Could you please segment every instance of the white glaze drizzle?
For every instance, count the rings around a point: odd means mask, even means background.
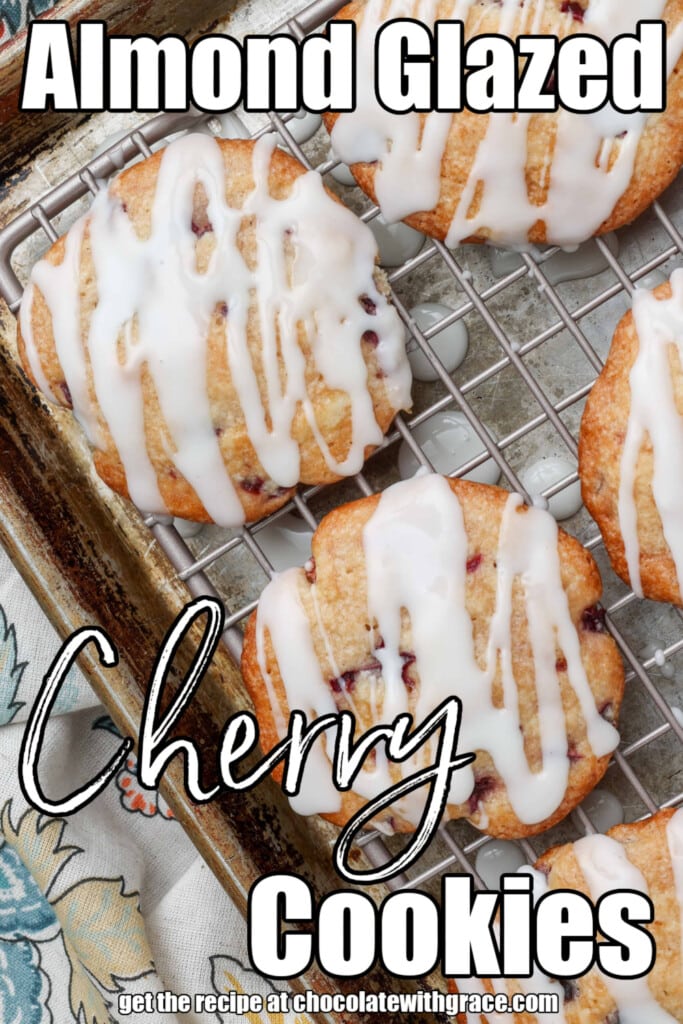
[[[630,406],[627,428],[621,457],[618,505],[620,531],[623,538],[631,585],[635,593],[642,596],[637,514],[634,492],[638,458],[645,440],[649,436],[653,453],[653,469],[652,492],[680,584],[683,579],[683,474],[674,468],[679,465],[683,448],[683,419],[677,411],[668,352],[674,347],[683,366],[683,269],[674,272],[671,279],[672,297],[658,300],[653,293],[644,289],[637,289],[633,298],[633,316],[638,339],[638,352],[629,376]]]
[[[608,836],[597,834],[582,838],[573,844],[573,851],[588,887],[591,900],[595,905],[604,893],[616,890],[633,890],[648,894],[647,883],[642,873],[628,858],[623,845]],[[676,1020],[657,1002],[648,984],[647,976],[633,979],[616,979],[600,972],[600,976],[616,1004],[621,1024],[676,1024]]]
[[[21,309],[21,326],[29,362],[37,382],[50,394],[33,335],[32,314],[35,285],[41,289],[53,319],[56,351],[78,416],[92,444],[98,444],[97,411],[90,399],[80,328],[79,266],[84,231],[88,228],[99,296],[86,341],[97,402],[120,454],[132,499],[145,511],[165,511],[156,476],[146,447],[141,376],[144,367],[150,373],[172,442],[168,456],[192,486],[216,523],[237,526],[244,518],[238,495],[225,467],[212,419],[207,388],[207,340],[209,323],[219,302],[228,305],[227,355],[231,374],[253,446],[267,475],[280,486],[291,487],[299,481],[299,444],[291,435],[292,420],[300,404],[329,468],[340,475],[354,475],[363,465],[365,448],[383,440],[367,386],[367,369],[359,340],[367,329],[379,336],[375,351],[390,402],[397,409],[410,406],[410,375],[399,318],[373,284],[376,244],[369,229],[325,192],[320,177],[312,171],[297,178],[287,199],[275,200],[269,193],[269,170],[275,141],[263,136],[253,150],[254,187],[240,210],[228,206],[225,196],[225,171],[221,147],[206,135],[189,135],[169,145],[160,163],[148,239],[139,238],[119,201],[103,190],[89,211],[67,234],[65,261],[56,267],[44,260],[37,263]],[[297,324],[304,324],[317,368],[329,388],[346,392],[351,405],[352,439],[346,458],[337,463],[321,434],[306,387],[305,362],[297,337]],[[192,216],[193,195],[199,183],[206,193],[215,247],[205,274],[197,271]],[[258,304],[267,408],[263,406],[247,340],[250,303]],[[257,265],[250,271],[237,246],[237,235],[245,216],[256,218]],[[289,233],[296,253],[292,270],[288,270],[284,241]],[[364,294],[375,304],[372,315],[358,301]],[[278,346],[285,365],[284,384],[280,376]],[[137,318],[138,338],[133,342],[131,324]]]
[[[510,495],[503,514],[496,557],[498,587],[495,612],[491,621],[485,667],[478,666],[473,649],[473,625],[465,606],[467,540],[460,503],[444,478],[428,473],[386,489],[362,534],[367,576],[369,621],[376,620],[385,645],[373,653],[381,663],[383,686],[378,685],[376,720],[389,723],[397,714],[409,712],[408,691],[402,679],[401,609],[408,611],[420,683],[415,720],[421,721],[448,696],[457,695],[464,701],[459,750],[488,750],[505,784],[515,813],[526,824],[539,823],[555,811],[565,795],[569,769],[568,744],[556,665],[556,642],[567,661],[567,676],[581,706],[591,746],[598,757],[614,750],[619,733],[599,715],[582,663],[579,638],[570,617],[566,593],[562,588],[555,519],[548,513],[534,508],[519,514],[520,496]],[[290,631],[281,624],[290,621],[293,578],[284,573],[268,585],[259,605],[257,620],[259,665],[268,682],[264,636],[269,631],[291,710],[329,707],[330,689],[317,666],[310,626]],[[536,773],[529,768],[520,727],[517,688],[512,669],[512,590],[514,581],[522,583],[534,660],[543,763]],[[454,773],[449,802],[464,803],[472,793],[475,780],[470,767]],[[354,784],[355,791],[370,797],[388,787],[386,771],[364,772]],[[500,658],[505,706],[494,707],[491,690]],[[413,820],[418,820],[424,795],[419,793],[400,809]]]
[[[312,644],[310,628],[299,594],[300,569],[290,569],[275,576],[260,598],[256,637],[258,661],[268,692],[277,730],[281,737],[287,732],[287,723],[276,695],[272,678],[268,672],[265,648],[265,628],[269,631],[271,643],[277,651],[280,670],[283,680],[289,680],[287,692],[290,710],[302,710],[310,721],[323,715],[336,713],[336,706],[330,690],[323,679],[319,663]],[[332,783],[329,764],[320,742],[316,742],[312,747],[306,763],[298,797],[289,797],[293,807],[302,814],[333,813],[341,808],[341,796]],[[287,616],[280,615],[283,603],[287,608]],[[307,687],[300,686],[299,680],[307,680]]]
[[[542,206],[529,201],[525,174],[530,114],[492,113],[448,232],[447,243],[451,247],[484,230],[495,244],[519,245],[526,243],[529,231],[538,220],[545,220],[548,242],[573,247],[593,235],[610,214],[631,180],[638,145],[649,115],[643,114],[622,115],[608,105],[594,114],[576,114],[563,109],[557,114],[557,138],[550,168],[549,192]],[[434,111],[426,116],[422,135],[419,113],[392,114],[378,105],[374,89],[374,42],[379,24],[392,18],[413,17],[433,28],[437,10],[436,0],[391,0],[385,12],[385,0],[368,0],[359,32],[357,70],[357,110],[339,115],[332,133],[333,149],[347,163],[379,161],[374,182],[379,204],[387,220],[402,219],[414,213],[434,209],[439,198],[441,166],[453,115]],[[634,32],[639,19],[661,19],[667,0],[590,0],[580,31],[602,37],[608,43],[621,33]],[[533,17],[515,0],[502,0],[498,33],[510,34],[519,19],[518,33],[539,33],[544,11],[544,0],[537,1]],[[474,0],[454,0],[449,18],[466,22],[468,38],[475,35],[486,8],[473,9]],[[667,63],[670,75],[683,51],[683,23],[668,38]],[[483,184],[480,208],[475,216],[468,216],[479,183]],[[615,138],[625,131],[611,169],[609,163]],[[571,28],[571,10],[565,15]]]
[[[671,817],[667,825],[667,840],[672,866],[674,881],[674,889],[679,911],[679,942],[681,949],[681,967],[683,973],[683,807]]]

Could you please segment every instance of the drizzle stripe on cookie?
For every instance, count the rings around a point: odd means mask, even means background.
[[[558,130],[553,149],[549,142],[547,197],[541,205],[530,201],[526,182],[527,138],[534,115],[495,112],[487,116],[487,124],[456,207],[446,241],[452,247],[469,237],[484,234],[496,243],[515,245],[526,243],[530,231],[540,220],[545,222],[548,243],[573,246],[592,236],[609,216],[631,181],[638,146],[649,115],[645,113],[621,114],[609,106],[593,114],[578,114],[562,109],[554,118]],[[442,164],[453,116],[445,112],[393,114],[381,107],[374,95],[374,42],[380,24],[395,18],[414,18],[433,29],[437,17],[464,21],[467,39],[479,34],[482,19],[490,12],[490,5],[468,0],[453,0],[450,11],[441,9],[435,0],[367,0],[358,37],[357,110],[339,115],[331,135],[335,153],[348,164],[378,161],[373,183],[379,204],[387,220],[398,220],[436,207],[441,190]],[[661,19],[668,0],[589,0],[580,29],[609,43],[620,34],[634,31],[639,20]],[[507,36],[542,34],[544,13],[551,5],[542,0],[524,5],[518,0],[500,0],[498,32]],[[668,37],[667,72],[671,73],[683,51],[683,23]],[[566,31],[572,31],[572,5],[566,5]],[[481,199],[476,214],[470,213],[475,198]]]
[[[50,394],[33,333],[34,288],[39,288],[51,313],[56,351],[78,416],[94,446],[99,445],[98,408],[120,454],[132,500],[145,511],[164,511],[156,471],[146,447],[143,372],[149,373],[170,438],[168,457],[188,481],[215,522],[235,526],[245,519],[240,502],[225,465],[212,419],[207,384],[208,331],[217,306],[228,308],[227,360],[249,436],[265,473],[280,486],[291,487],[299,481],[300,450],[292,434],[293,417],[300,406],[329,468],[340,475],[352,475],[361,469],[366,448],[383,440],[367,385],[368,371],[360,342],[370,328],[379,339],[375,351],[390,405],[399,410],[410,404],[410,378],[399,317],[373,284],[377,243],[367,227],[326,193],[319,176],[311,171],[296,178],[286,199],[276,200],[269,193],[269,173],[275,140],[264,136],[253,146],[253,189],[238,210],[226,202],[226,168],[221,147],[207,135],[189,135],[169,145],[160,161],[148,238],[140,238],[118,199],[102,190],[88,213],[68,233],[64,261],[56,267],[44,259],[36,265],[21,310],[21,326],[29,363],[38,383]],[[346,457],[339,463],[328,448],[306,389],[306,361],[298,340],[299,324],[305,328],[315,366],[329,388],[346,393],[351,406],[352,438]],[[196,235],[192,227],[193,197],[198,184],[204,189],[215,246],[205,273],[196,270]],[[86,233],[90,242],[97,289],[97,303],[87,328],[81,326],[81,259]],[[266,409],[248,345],[248,326],[257,305]],[[246,218],[254,217],[257,251],[254,269],[249,268],[238,247],[238,232]],[[284,241],[289,235],[296,256],[290,268]],[[367,294],[371,313],[358,300]]]

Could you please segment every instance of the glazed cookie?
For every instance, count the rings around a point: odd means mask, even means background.
[[[465,39],[494,32],[514,39],[521,35],[547,35],[562,38],[572,33],[590,33],[610,43],[617,35],[635,32],[639,18],[645,16],[641,0],[525,0],[354,0],[336,17],[358,25],[357,106],[353,112],[325,115],[335,154],[349,165],[359,185],[381,208],[388,221],[401,220],[452,247],[464,241],[488,241],[506,246],[529,242],[573,245],[631,222],[669,185],[683,162],[683,34],[675,30],[683,18],[683,0],[657,0],[647,5],[647,18],[666,20],[669,32],[668,61],[673,70],[668,85],[668,104],[665,113],[624,115],[606,106],[595,113],[579,114],[564,110],[539,114],[444,112],[392,114],[377,102],[374,85],[375,41],[379,27],[392,19],[412,17],[432,28],[438,20],[456,19],[465,22]]]
[[[94,450],[95,466],[106,483],[147,511],[234,526],[270,513],[290,499],[296,483],[324,484],[358,472],[399,409],[410,407],[410,375],[400,320],[385,296],[386,285],[376,267],[377,249],[372,232],[323,187],[320,177],[275,146],[274,139],[218,141],[204,135],[188,135],[122,173],[34,268],[20,310],[19,350],[29,376],[53,402],[73,409]]]
[[[656,943],[656,960],[649,976],[629,980],[611,979],[595,967],[583,977],[561,983],[543,976],[538,970],[531,978],[502,981],[457,980],[457,989],[462,992],[553,993],[560,998],[561,1012],[552,1018],[567,1024],[677,1024],[683,1024],[683,810],[667,810],[639,823],[616,826],[605,835],[595,835],[552,849],[537,862],[534,877],[534,894],[537,900],[547,890],[570,889],[585,893],[595,906],[603,892],[619,889],[629,889],[646,893],[654,905],[654,920],[648,927]],[[505,1013],[505,1020],[513,1024],[540,1024],[541,1019],[532,1013]],[[457,1017],[459,1024],[492,1024],[500,1019],[498,1015],[463,1015]]]
[[[464,703],[458,752],[476,752],[475,762],[454,772],[446,816],[467,819],[494,836],[517,837],[538,833],[568,814],[603,775],[619,737],[615,727],[623,690],[623,669],[613,641],[605,632],[597,603],[602,583],[590,554],[559,529],[550,513],[522,506],[520,497],[492,487],[426,474],[390,487],[383,493],[342,506],[325,517],[314,534],[312,563],[278,575],[266,588],[247,626],[242,664],[244,679],[256,706],[263,747],[267,751],[285,734],[290,710],[303,710],[309,719],[347,709],[355,714],[358,734],[408,711],[420,723],[448,697],[458,695]],[[324,741],[318,741],[318,764],[293,804],[301,813],[320,813],[342,826],[363,803],[418,769],[412,761],[401,766],[387,762],[383,746],[357,778],[352,792],[334,790]],[[411,831],[420,819],[424,790],[390,807],[379,822],[390,831]],[[422,751],[420,767],[436,754]]]
[[[599,526],[614,570],[639,596],[682,604],[681,581],[683,577],[683,337],[683,270],[677,270],[670,281],[652,292],[637,288],[632,309],[617,326],[607,362],[589,397],[581,424],[579,466],[584,502]]]

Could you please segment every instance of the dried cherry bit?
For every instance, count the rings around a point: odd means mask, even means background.
[[[58,386],[66,403],[69,407],[73,407],[72,396],[68,385],[65,381],[61,381]]]
[[[497,788],[497,780],[490,776],[481,776],[475,779],[475,783],[474,788],[467,802],[470,813],[475,813],[483,799]]]
[[[566,672],[568,665],[566,659],[562,657],[556,660],[556,672]]]
[[[361,341],[372,347],[377,347],[379,342],[379,338],[376,332],[371,330],[367,330],[363,333]]]
[[[331,678],[329,681],[329,685],[334,693],[342,693],[342,685],[341,681],[337,678]]]
[[[567,756],[570,763],[575,763],[583,759],[583,755],[579,753],[576,747],[573,743],[570,743],[567,752]]]
[[[467,559],[466,568],[468,574],[474,573],[480,566],[483,560],[483,555],[480,553],[478,553]]]
[[[365,312],[369,315],[376,315],[377,308],[375,302],[366,294],[364,294],[359,297],[359,302]]]
[[[348,693],[352,692],[355,687],[357,675],[358,674],[356,670],[350,670],[343,673],[341,679],[342,677],[344,687]]]
[[[410,652],[405,652],[401,651],[400,655],[403,661],[402,673],[402,679],[404,684],[409,691],[413,690],[415,686],[415,682],[410,673],[410,667],[416,662],[416,656]]]
[[[261,494],[264,484],[264,480],[259,477],[248,477],[243,479],[240,483],[241,488],[248,493],[256,495]]]
[[[281,497],[289,493],[291,489],[283,486],[278,486],[274,491],[270,492],[267,496],[268,500],[273,500]]]
[[[220,302],[216,305],[216,312],[218,316],[223,318],[227,318],[228,314],[228,303],[224,301]]]
[[[193,219],[191,225],[191,229],[197,238],[201,238],[205,234],[213,231],[213,227],[210,221],[206,220],[201,223],[199,223]]]
[[[582,627],[589,632],[602,633],[606,632],[605,618],[606,620],[606,614],[604,609],[595,605],[584,610],[581,620]]]
[[[576,2],[573,0],[563,0],[561,7],[561,13],[571,13],[573,20],[578,22],[583,23],[585,13],[580,3]]]

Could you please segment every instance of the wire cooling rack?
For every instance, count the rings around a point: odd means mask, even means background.
[[[207,527],[194,539],[184,539],[168,519],[148,515],[146,524],[192,595],[218,596],[226,606],[225,645],[239,662],[243,626],[273,568],[262,539],[291,515],[312,532],[324,513],[341,502],[373,493],[397,479],[397,451],[402,444],[420,465],[434,468],[415,434],[437,414],[457,410],[481,442],[481,454],[448,468],[451,476],[464,476],[491,459],[501,472],[501,485],[525,493],[519,474],[531,456],[562,455],[575,464],[580,413],[605,357],[611,335],[636,285],[658,270],[668,275],[683,255],[683,188],[676,186],[633,227],[619,233],[619,248],[600,238],[594,244],[603,268],[596,275],[565,281],[557,269],[558,249],[520,254],[517,266],[496,277],[486,247],[465,246],[453,251],[429,238],[410,260],[387,271],[396,309],[433,370],[434,383],[416,385],[414,412],[398,415],[388,436],[360,474],[342,484],[301,490],[291,503],[262,522],[231,532]],[[627,687],[620,725],[623,740],[600,787],[618,797],[628,821],[683,802],[683,715],[676,715],[677,675],[683,680],[683,613],[678,609],[639,601],[611,572],[596,527],[584,509],[563,525],[594,553],[604,577],[607,624],[627,664]],[[0,290],[13,312],[18,310],[26,266],[73,221],[88,193],[95,194],[100,180],[143,155],[174,133],[199,123],[195,115],[160,115],[124,137],[29,208],[0,233]],[[434,887],[441,873],[449,869],[469,871],[480,886],[475,857],[491,840],[465,823],[448,823],[411,873],[392,879],[391,887]],[[331,156],[324,131],[298,144],[290,120],[272,113],[250,128],[249,134],[277,133],[281,144],[317,173],[368,223],[380,212],[355,189],[339,187],[330,176],[338,162]],[[590,814],[582,808],[547,834],[516,844],[530,862],[552,844],[595,830]],[[470,339],[468,356],[457,370],[449,374],[430,342],[443,330],[459,321],[466,325]],[[300,38],[320,28],[342,5],[338,0],[319,0],[277,30]],[[435,298],[449,306],[449,314],[425,331],[419,329],[410,312],[413,302]],[[382,864],[402,840],[369,832],[359,841],[372,863]],[[573,471],[542,494],[546,500],[577,483]]]

